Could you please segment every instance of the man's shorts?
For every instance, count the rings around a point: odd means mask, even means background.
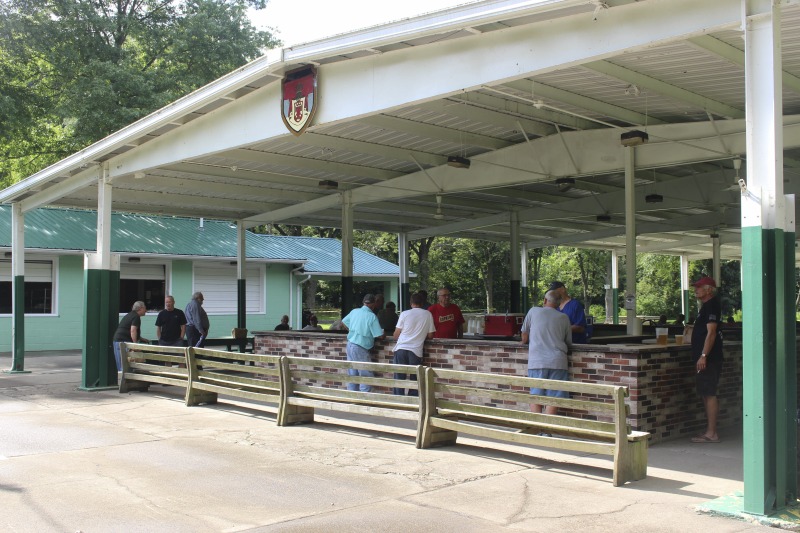
[[[711,396],[717,396],[717,391],[722,369],[722,361],[718,360],[714,361],[707,361],[705,370],[696,374],[696,390],[698,395],[702,397]]]
[[[560,369],[546,369],[528,369],[528,377],[541,379],[545,379],[565,381],[569,381],[569,374],[568,370]],[[551,390],[531,387],[530,392],[533,395],[537,395],[550,397],[569,398],[569,394],[567,391],[555,390]]]

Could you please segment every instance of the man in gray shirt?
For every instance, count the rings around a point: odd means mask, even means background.
[[[210,326],[209,318],[202,306],[204,299],[202,292],[195,292],[192,296],[192,298],[185,308],[186,326],[186,335],[189,347],[203,347],[205,339],[207,338]]]
[[[568,316],[559,311],[560,297],[557,290],[546,292],[543,307],[534,307],[529,310],[521,327],[521,342],[529,345],[528,376],[534,378],[569,381],[568,355],[572,347],[571,325]],[[569,394],[565,391],[531,388],[531,394],[542,396],[568,398]],[[545,414],[557,414],[557,407],[549,405],[545,407]],[[531,404],[532,412],[542,413],[542,404]]]

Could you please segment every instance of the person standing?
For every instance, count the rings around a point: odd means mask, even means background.
[[[524,320],[521,329],[521,343],[529,344],[528,367],[528,377],[542,379],[569,381],[568,364],[568,356],[572,347],[572,334],[569,318],[563,312],[559,312],[560,295],[557,289],[548,291],[545,295],[543,307],[531,307]],[[570,394],[566,391],[545,389],[532,387],[530,392],[533,395],[562,398],[568,398]],[[557,406],[547,405],[544,414],[557,415]],[[542,413],[542,404],[531,403],[531,410],[535,413]]]
[[[717,430],[717,423],[719,408],[717,389],[723,366],[723,353],[722,338],[720,334],[721,314],[721,301],[716,295],[716,281],[710,277],[704,277],[694,283],[695,296],[701,303],[700,312],[695,320],[691,338],[692,352],[696,370],[696,390],[698,395],[702,397],[707,420],[706,431],[692,438],[690,442],[699,443],[719,443],[720,439]]]
[[[456,304],[451,303],[451,292],[448,287],[437,290],[437,303],[430,306],[427,310],[433,315],[434,325],[436,329],[435,338],[463,338],[463,325],[465,321],[460,309]]]
[[[375,296],[367,293],[362,300],[363,306],[352,311],[341,321],[348,332],[347,337],[346,353],[348,361],[368,362],[370,358],[370,351],[374,345],[375,338],[385,338],[383,330],[380,326],[374,311],[377,306]],[[347,388],[352,391],[371,392],[371,385],[365,384],[348,383]],[[368,370],[354,369],[348,369],[348,374],[352,376],[372,377],[374,373]]]
[[[422,309],[425,299],[419,292],[410,296],[411,309],[402,312],[398,320],[393,335],[396,340],[395,348],[392,362],[395,364],[418,365],[422,363],[424,342],[428,339],[432,339],[436,330],[434,326],[433,317],[429,311]],[[397,395],[406,395],[406,388],[393,388],[393,393]],[[406,380],[406,374],[394,373],[394,379]],[[418,389],[408,389],[408,396],[418,396]],[[417,380],[417,375],[412,375],[411,380]]]
[[[175,301],[172,295],[165,296],[165,309],[159,312],[155,322],[156,330],[156,336],[160,345],[182,347],[184,346],[184,339],[187,321],[183,311],[175,308]]]
[[[118,371],[122,371],[121,356],[121,348],[120,343],[124,342],[129,343],[149,343],[149,341],[141,336],[141,317],[146,314],[146,307],[144,301],[137,301],[132,305],[132,310],[123,317],[120,322],[112,340],[115,359]]]
[[[202,292],[195,292],[185,308],[185,315],[187,323],[185,331],[188,343],[190,347],[204,347],[204,340],[208,337],[210,326],[210,322],[207,314],[203,307],[204,298]]]
[[[288,315],[283,315],[281,319],[279,324],[273,329],[276,331],[287,331],[292,329],[289,325],[289,319]]]
[[[391,301],[386,303],[385,308],[380,310],[377,314],[377,316],[379,323],[387,335],[392,335],[398,322],[398,315],[396,312],[396,304]]]
[[[565,285],[559,281],[555,281],[549,285],[549,291],[557,291],[561,302],[559,308],[560,311],[568,316],[571,326],[572,338],[572,342],[578,344],[584,344],[588,342],[587,326],[585,310],[583,304],[577,300],[572,299],[568,294]]]
[[[318,320],[317,315],[313,314],[309,316],[309,325],[306,326],[301,330],[306,331],[323,331],[323,328],[318,324]]]

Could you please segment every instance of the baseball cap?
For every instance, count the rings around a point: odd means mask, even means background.
[[[696,288],[708,285],[716,288],[717,287],[716,283],[714,279],[708,276],[705,276],[700,279],[692,285]]]
[[[549,290],[554,290],[565,287],[564,283],[563,283],[559,281],[555,281],[550,284],[548,291]]]

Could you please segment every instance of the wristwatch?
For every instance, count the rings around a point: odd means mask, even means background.
[[[704,353],[702,353],[700,357],[702,358],[706,357],[706,354]]]

